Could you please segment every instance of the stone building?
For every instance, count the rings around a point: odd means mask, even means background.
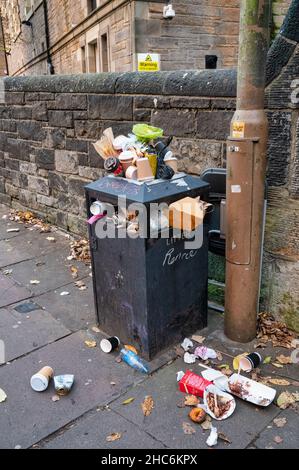
[[[89,72],[121,72],[137,70],[137,53],[160,53],[161,70],[192,69],[204,69],[212,57],[212,63],[217,57],[217,68],[233,68],[237,62],[239,9],[239,0],[175,0],[171,2],[177,15],[171,20],[163,19],[163,8],[169,2],[161,0],[1,0],[1,13],[3,21],[8,54],[9,75],[73,74]],[[273,0],[273,35],[278,31],[291,0]]]

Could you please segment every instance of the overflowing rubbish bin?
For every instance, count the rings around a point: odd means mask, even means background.
[[[136,347],[142,356],[149,359],[186,336],[207,325],[208,244],[208,223],[205,215],[201,226],[201,241],[193,246],[191,241],[183,236],[178,236],[178,230],[163,227],[163,211],[155,212],[158,205],[162,204],[177,209],[176,204],[183,199],[200,197],[200,201],[208,201],[209,184],[199,178],[177,172],[172,179],[158,179],[141,182],[114,176],[106,176],[86,186],[86,193],[93,276],[93,282],[96,314],[99,326],[107,334],[118,337],[122,343],[128,343]],[[134,212],[143,217],[145,228],[142,235],[135,229]],[[124,212],[127,224],[123,225],[123,216]]]

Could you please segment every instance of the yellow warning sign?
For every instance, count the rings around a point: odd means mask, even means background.
[[[141,72],[152,72],[159,71],[160,69],[160,55],[158,54],[154,54],[149,53],[145,54],[138,54],[138,71]]]
[[[244,138],[245,132],[245,122],[238,121],[234,121],[232,127],[232,137],[235,138]]]

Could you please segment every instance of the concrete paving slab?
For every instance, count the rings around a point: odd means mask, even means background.
[[[80,280],[88,275],[91,269],[83,263],[74,260],[70,261],[67,260],[68,252],[65,247],[60,247],[56,250],[39,257],[18,263],[12,267],[13,271],[11,275],[16,281],[25,286],[32,291],[33,295],[37,296],[49,291],[54,290],[71,283],[74,284],[74,282]],[[71,272],[71,266],[78,268],[78,278],[74,279]],[[66,303],[68,302],[72,302],[69,296],[64,297]],[[39,281],[39,284],[33,285],[29,281]],[[63,289],[63,291],[68,291],[68,289]]]
[[[59,248],[67,246],[65,238],[55,234],[56,243],[47,240],[47,237],[51,234],[41,233],[34,231],[27,231],[16,237],[14,237],[8,240],[0,240],[0,268],[1,268],[40,256],[44,254],[48,254],[59,250]],[[65,247],[66,257],[68,252]]]
[[[187,367],[182,360],[177,360],[171,365],[158,371],[154,376],[128,392],[125,396],[111,404],[111,408],[122,416],[131,421],[156,438],[170,448],[194,449],[207,448],[206,441],[210,431],[204,432],[200,426],[192,423],[188,418],[189,408],[178,408],[177,404],[181,403],[184,396],[178,389],[178,385],[176,381],[176,372],[181,370],[186,371]],[[258,408],[241,400],[237,400],[236,410],[230,418],[224,421],[213,420],[213,425],[231,440],[231,444],[227,444],[220,440],[216,448],[244,448],[248,446],[258,431],[263,429],[280,411],[275,405],[265,408]],[[152,395],[155,403],[155,409],[149,417],[144,417],[140,406],[146,395]],[[190,423],[196,432],[191,435],[184,434],[182,426],[184,422]],[[131,405],[123,406],[122,402],[128,397],[135,397],[135,401]],[[193,372],[200,373],[199,367],[194,365]]]
[[[19,313],[13,310],[0,309],[0,338],[5,342],[5,362],[10,361],[57,340],[69,334],[71,332],[57,322],[49,313],[43,310],[37,310],[28,314]]]
[[[19,224],[15,222],[11,221],[7,218],[8,219],[2,219],[0,213],[0,240],[4,240],[20,236],[25,233],[26,233],[26,226],[23,224]],[[19,230],[16,232],[10,232],[10,230]]]
[[[162,449],[166,447],[147,433],[138,428],[133,424],[112,411],[105,410],[101,410],[97,412],[82,418],[69,426],[53,439],[42,443],[37,448],[56,449],[106,449],[110,450],[117,449]],[[113,433],[121,433],[121,439],[113,442],[107,442],[106,438]]]
[[[267,427],[261,432],[259,437],[254,443],[255,447],[259,449],[299,449],[299,435],[298,431],[299,413],[292,409],[288,409],[281,412],[277,417],[280,418],[285,418],[287,421],[284,427],[279,428],[272,420]],[[279,437],[283,441],[279,443],[275,442],[275,437]]]
[[[0,308],[22,300],[31,297],[32,294],[30,290],[20,285],[9,275],[4,275],[0,273]]]
[[[73,283],[56,290],[45,293],[35,298],[35,301],[49,312],[55,318],[71,331],[76,331],[80,329],[84,329],[96,324],[96,320],[94,306],[92,280],[89,276],[83,280],[88,289],[81,291]],[[59,294],[64,291],[69,292],[69,296],[64,297]]]
[[[144,380],[144,376],[130,368],[125,364],[116,364],[114,355],[106,355],[97,348],[89,348],[83,343],[87,337],[85,333],[78,332],[27,355],[15,361],[10,365],[5,365],[0,368],[0,381],[1,387],[7,394],[7,400],[1,404],[0,429],[6,431],[0,433],[0,448],[14,448],[17,444],[24,448],[29,447],[45,438],[88,411],[99,405],[104,405],[116,398],[134,384]],[[53,367],[56,374],[71,373],[75,374],[75,384],[69,396],[63,397],[58,402],[54,402],[50,399],[55,393],[52,382],[47,391],[40,393],[34,392],[30,387],[29,382],[31,375],[47,364]],[[115,382],[114,387],[110,382]]]

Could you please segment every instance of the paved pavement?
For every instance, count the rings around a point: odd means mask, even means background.
[[[68,260],[70,239],[64,233],[57,231],[50,235],[55,237],[55,242],[48,240],[49,234],[37,231],[28,226],[18,224],[1,217],[9,213],[9,208],[0,205],[0,339],[6,343],[6,363],[0,366],[0,386],[7,395],[7,401],[0,403],[0,448],[43,448],[168,449],[199,449],[207,447],[205,442],[210,432],[193,423],[194,434],[184,434],[183,423],[188,421],[188,409],[176,406],[182,401],[183,395],[177,390],[176,371],[191,369],[199,374],[202,369],[196,364],[188,367],[173,347],[150,363],[151,375],[144,376],[125,365],[115,361],[117,354],[105,355],[99,347],[89,348],[85,345],[85,340],[95,338],[98,344],[103,335],[92,330],[95,325],[95,321],[90,267],[80,262]],[[267,408],[260,408],[237,399],[236,411],[228,420],[215,423],[219,431],[227,436],[232,444],[220,440],[216,448],[298,448],[298,414],[295,409],[280,410],[274,403]],[[52,365],[56,374],[69,373],[75,374],[75,384],[70,394],[56,402],[51,399],[55,394],[52,383],[46,392],[36,393],[30,387],[29,381],[32,374],[45,365]],[[220,314],[209,312],[209,327],[199,333],[206,337],[205,344],[223,352],[223,362],[231,365],[232,357],[244,351],[253,349],[253,344],[242,346],[227,340],[223,334],[223,319]],[[262,366],[262,375],[299,380],[298,365],[288,365],[278,370],[270,364]],[[152,395],[156,406],[149,417],[144,417],[140,406],[146,395]],[[83,280],[88,289],[82,291],[75,285],[70,269],[74,265],[78,270],[78,280]],[[267,348],[263,354],[275,357],[281,352],[288,355],[285,350]],[[121,433],[121,439],[109,443],[105,438],[113,433]],[[273,420],[278,417],[286,417],[286,424],[279,429]],[[292,392],[299,389],[295,384],[288,387],[277,387],[278,393],[287,389]],[[128,398],[135,398],[129,405],[122,404]],[[6,232],[12,228],[18,228],[20,232]],[[69,292],[68,296],[61,296],[61,292]],[[32,279],[40,282],[31,284]]]

